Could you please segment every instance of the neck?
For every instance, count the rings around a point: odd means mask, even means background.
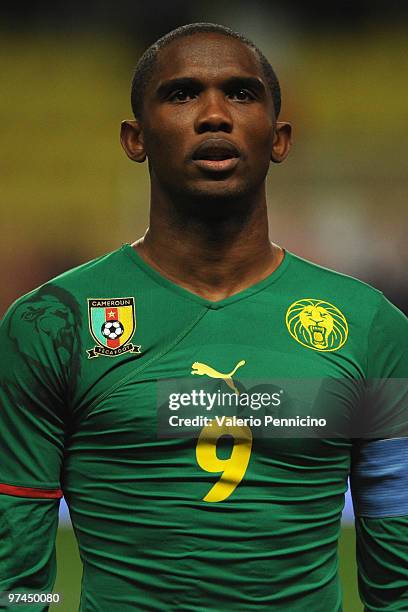
[[[283,251],[269,241],[267,211],[264,186],[261,192],[252,198],[208,200],[204,198],[186,201],[171,199],[157,189],[152,189],[150,225],[144,237],[135,242],[133,246],[148,264],[175,283],[209,300],[216,301],[226,298],[258,282],[273,272],[283,260]]]

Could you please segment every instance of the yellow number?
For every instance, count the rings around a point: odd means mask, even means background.
[[[229,427],[225,425],[220,426],[213,420],[212,424],[207,426],[202,429],[197,443],[196,452],[197,462],[202,469],[208,472],[222,473],[220,478],[209,491],[203,499],[203,501],[212,502],[218,502],[227,499],[232,493],[241,481],[245,474],[249,461],[251,453],[253,436],[251,430],[248,426],[239,427],[237,426]],[[220,437],[226,435],[231,436],[234,441],[230,457],[226,459],[220,459],[217,455],[217,443]]]

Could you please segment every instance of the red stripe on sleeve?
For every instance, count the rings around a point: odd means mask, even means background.
[[[17,486],[9,485],[0,483],[0,493],[15,496],[21,497],[38,498],[47,498],[58,499],[62,497],[63,493],[61,489],[45,489],[33,488]]]

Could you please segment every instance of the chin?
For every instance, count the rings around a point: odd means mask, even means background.
[[[193,185],[188,190],[188,194],[190,198],[199,199],[204,199],[208,201],[237,200],[247,197],[256,191],[252,186],[246,183],[239,183],[226,180],[219,180]]]
[[[246,217],[252,209],[252,203],[255,199],[249,197],[254,191],[242,186],[241,187],[218,183],[217,185],[194,186],[194,187],[179,193],[175,201],[176,206],[182,214],[202,221],[217,222]]]

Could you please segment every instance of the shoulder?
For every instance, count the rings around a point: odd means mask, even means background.
[[[371,314],[371,324],[376,327],[397,326],[406,333],[408,329],[408,317],[402,312],[384,296],[383,292],[356,278],[324,267],[308,261],[292,254],[291,257],[294,263],[294,268],[298,277],[306,280],[308,286],[328,291],[349,303],[351,309],[355,311],[361,310],[364,314]]]
[[[122,270],[124,264],[128,258],[124,255],[127,245],[123,245],[122,247],[84,263],[61,274],[47,282],[46,285],[58,286],[68,291],[77,291],[83,286],[87,287],[90,283],[94,285],[95,281],[100,283],[102,279],[106,278],[106,275],[111,274],[111,281],[115,270]]]
[[[365,307],[369,306],[375,310],[379,307],[384,298],[382,292],[368,284],[356,278],[333,270],[309,261],[290,253],[291,277],[293,283],[302,286],[302,289],[307,287],[311,290],[318,290],[329,293],[345,300],[349,300],[354,306],[363,305]]]
[[[74,316],[77,310],[78,300],[82,293],[86,293],[104,279],[109,281],[111,270],[120,269],[123,262],[123,247],[112,252],[89,261],[65,272],[51,279],[42,285],[18,298],[9,308],[4,318],[3,323],[13,320],[33,321],[45,316],[58,317],[64,317],[63,313],[72,312]]]
[[[362,281],[352,277],[326,268],[303,259],[290,253],[286,277],[287,301],[288,305],[286,319],[289,326],[306,326],[318,325],[315,321],[319,318],[326,321],[327,330],[332,331],[330,337],[333,341],[337,332],[339,338],[338,342],[345,344],[350,355],[357,356],[367,370],[367,357],[371,355],[370,361],[384,364],[385,360],[392,361],[389,356],[405,354],[408,343],[408,318],[385,298],[382,292]]]
[[[17,299],[9,308],[1,322],[1,340],[4,347],[9,344],[20,352],[33,357],[46,352],[48,346],[53,345],[59,354],[64,356],[63,362],[68,360],[72,338],[81,319],[81,310],[80,305],[84,296],[105,278],[105,286],[109,280],[109,270],[120,268],[121,249],[83,264],[73,269],[67,271]]]
[[[302,297],[292,301],[303,303],[309,302],[315,307],[322,307],[335,312],[339,310],[349,321],[354,323],[362,331],[370,328],[380,308],[392,307],[381,291],[356,278],[324,267],[308,261],[290,253],[290,264],[288,268],[288,273],[291,295]]]

